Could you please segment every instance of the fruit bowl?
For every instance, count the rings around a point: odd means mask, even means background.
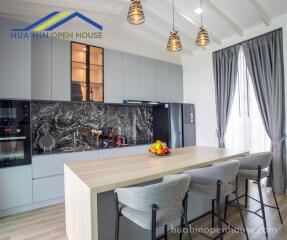
[[[160,156],[166,156],[171,154],[171,152],[170,151],[166,153],[158,154],[159,153],[154,153],[149,150],[149,152],[153,154],[153,155]]]
[[[152,146],[149,150],[149,152],[157,156],[162,156],[169,155],[171,152],[169,148],[166,144],[166,143],[163,142],[159,140],[157,140]]]

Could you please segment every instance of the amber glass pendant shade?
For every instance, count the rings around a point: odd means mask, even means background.
[[[181,41],[179,35],[177,31],[172,31],[170,34],[168,41],[167,48],[168,51],[171,52],[178,52],[182,50],[182,46]]]
[[[197,45],[202,47],[208,45],[209,43],[209,38],[208,33],[203,27],[202,25],[199,29],[198,35],[197,36],[196,43]]]
[[[140,0],[131,0],[131,4],[129,10],[127,19],[128,23],[135,25],[139,25],[144,23],[145,19],[145,18],[142,6]]]

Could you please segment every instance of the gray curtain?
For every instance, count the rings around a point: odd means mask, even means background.
[[[283,44],[282,41],[282,30],[280,29],[243,43],[243,48],[248,70],[251,76],[253,86],[260,111],[266,131],[271,139],[273,156],[273,164],[274,188],[277,193],[285,194],[286,188],[286,182],[285,135],[285,117],[284,82]]]
[[[215,85],[216,104],[217,122],[217,128],[218,146],[224,149],[225,145],[224,138],[226,130],[232,104],[234,97],[235,90],[237,78],[238,66],[238,58],[240,46],[239,45],[218,51],[213,53],[213,66]]]

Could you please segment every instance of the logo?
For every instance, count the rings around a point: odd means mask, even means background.
[[[15,28],[11,29],[10,37],[13,38],[24,39],[31,38],[35,39],[52,37],[63,38],[103,38],[102,30],[103,32],[103,26],[78,12],[72,12],[66,11],[62,12],[58,11],[55,11],[51,13],[31,24],[23,28]],[[96,31],[90,32],[57,32],[56,29],[62,25],[76,17],[91,25],[96,28]]]

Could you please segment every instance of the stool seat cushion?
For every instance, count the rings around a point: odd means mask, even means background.
[[[151,230],[151,223],[152,215],[151,211],[148,212],[136,210],[132,208],[128,207],[124,205],[121,205],[120,208],[121,214],[139,226],[145,229],[150,230]],[[175,208],[171,206],[171,208],[167,209],[161,209],[157,210],[157,217],[156,226],[159,227],[163,226],[173,221],[174,220],[181,218],[183,214],[183,208]]]
[[[201,184],[197,184],[191,183],[190,186],[190,192],[204,196],[214,199],[216,198],[217,190],[216,186],[212,185]],[[221,196],[224,197],[231,194],[234,190],[234,186],[231,184],[222,184],[221,187]]]
[[[239,177],[246,179],[253,180],[257,180],[258,174],[258,170],[253,170],[239,169]],[[268,172],[265,170],[261,170],[261,178],[264,178],[268,176]]]

